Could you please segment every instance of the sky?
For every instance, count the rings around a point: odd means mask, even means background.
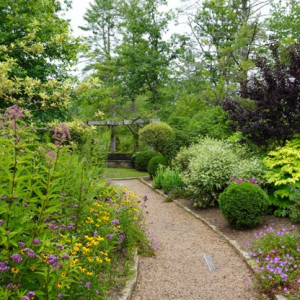
[[[84,21],[83,16],[89,6],[90,2],[92,2],[92,0],[73,0],[72,8],[66,15],[66,16],[69,20],[70,18],[72,29],[73,27],[74,35],[79,36],[81,36],[85,34],[85,32],[79,29],[78,26],[80,26],[84,25]],[[182,5],[179,0],[168,0],[168,6],[164,8],[167,9],[174,9],[178,8]],[[175,29],[175,25],[171,25],[172,28],[169,29],[175,30],[174,31],[178,29],[179,31],[179,27]],[[181,26],[180,31],[182,31],[182,27]]]

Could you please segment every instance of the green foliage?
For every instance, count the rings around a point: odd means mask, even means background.
[[[198,207],[206,207],[215,205],[219,195],[225,188],[230,177],[237,177],[243,179],[247,179],[251,177],[261,178],[262,172],[262,167],[259,159],[247,154],[247,149],[238,145],[234,145],[225,141],[208,138],[200,139],[198,144],[195,144],[188,148],[184,148],[180,151],[175,159],[174,163],[183,173],[183,180],[186,185],[186,191],[194,201],[194,205]]]
[[[298,189],[292,189],[292,191],[291,191],[293,194],[291,198],[292,202],[292,206],[290,208],[289,212],[289,216],[292,222],[295,223],[300,223],[300,190]]]
[[[219,106],[214,106],[203,110],[202,110],[195,115],[192,119],[187,129],[189,133],[189,136],[195,136],[193,137],[203,136],[207,136],[218,139],[226,139],[230,137],[233,133],[230,128],[227,115],[223,109]]]
[[[96,132],[96,128],[92,126],[87,125],[81,121],[79,120],[75,120],[70,122],[65,122],[66,126],[69,128],[71,137],[72,137],[72,141],[76,143],[77,145],[81,147],[86,143],[94,136]],[[51,128],[53,128],[57,127],[59,123],[56,121],[49,124]]]
[[[268,155],[264,160],[264,163],[267,169],[265,176],[267,182],[273,186],[274,190],[274,197],[272,197],[272,204],[276,205],[278,209],[275,213],[279,215],[288,215],[288,209],[292,203],[293,193],[292,189],[300,189],[300,138],[296,137],[293,141],[287,142],[285,146],[277,148],[275,151],[271,151]]]
[[[168,166],[168,162],[166,158],[162,155],[156,155],[155,157],[151,158],[151,159],[148,164],[147,169],[150,176],[152,178],[154,177],[160,165],[163,166]]]
[[[181,115],[179,111],[174,114],[168,119],[168,123],[172,126],[174,133],[172,140],[170,141],[165,149],[166,154],[170,159],[174,158],[179,151],[181,147],[190,145],[196,142],[200,137],[204,137],[206,136],[218,139],[226,139],[230,137],[233,133],[228,124],[228,119],[226,114],[220,106],[213,106],[204,108],[202,103],[201,110],[194,109],[192,117],[188,117],[190,114],[184,115],[185,111],[181,108]]]
[[[153,179],[153,186],[155,189],[159,189],[162,188],[162,185],[164,173],[165,168],[161,166],[162,167],[159,167],[156,173],[154,178]]]
[[[266,227],[255,234],[255,239],[253,239],[250,251],[251,258],[255,259],[258,267],[254,271],[255,283],[259,286],[262,293],[271,297],[280,294],[292,300],[299,299],[299,271],[298,267],[300,262],[299,250],[300,238],[299,233],[293,227],[292,229],[282,228],[281,230],[270,227]]]
[[[162,188],[165,193],[175,193],[182,189],[184,185],[183,183],[181,174],[177,171],[173,170],[169,167],[166,168],[162,166],[160,166],[157,171],[153,181],[153,187],[156,188]]]
[[[68,21],[61,18],[60,14],[64,11],[60,2],[51,0],[38,0],[18,1],[8,0],[0,2],[0,74],[0,108],[6,107],[15,104],[27,109],[36,117],[36,122],[44,122],[49,121],[50,117],[63,118],[61,110],[65,109],[70,99],[70,81],[66,80],[69,67],[76,61],[79,47],[79,40],[72,37],[71,35]]]
[[[139,152],[135,153],[134,158],[134,163],[135,169],[137,169],[139,171],[143,171],[147,172],[147,168],[150,160],[155,156],[157,155],[155,151],[151,150],[146,150]]]
[[[162,188],[165,193],[176,191],[177,189],[181,189],[184,185],[182,179],[182,178],[179,172],[175,171],[168,167],[164,171],[162,183]]]
[[[173,130],[167,123],[161,122],[157,122],[159,123],[151,123],[147,125],[139,131],[140,139],[141,141],[146,143],[150,146],[153,146],[157,153],[159,151],[163,153],[164,153],[164,149],[171,140],[173,136]]]
[[[24,115],[19,107],[14,106],[7,109],[4,115],[0,117],[0,239],[1,245],[0,262],[1,266],[0,279],[1,283],[0,292],[1,299],[19,299],[33,294],[42,299],[56,299],[62,297],[73,299],[79,297],[103,299],[113,284],[109,278],[126,275],[126,268],[122,269],[123,274],[117,274],[116,269],[120,270],[120,259],[122,255],[125,262],[131,257],[133,249],[137,247],[143,252],[152,253],[151,244],[145,234],[142,223],[142,212],[137,203],[138,197],[131,192],[109,188],[99,181],[105,157],[102,148],[97,146],[97,140],[85,145],[79,153],[67,145],[70,141],[70,133],[65,123],[54,129],[53,137],[54,143],[39,144],[31,127],[23,123]],[[110,190],[108,197],[106,189]]]
[[[245,229],[257,226],[262,223],[262,217],[265,213],[269,202],[268,195],[260,188],[251,183],[238,183],[236,184],[232,184],[221,193],[219,198],[219,202],[220,208],[223,214],[228,221],[230,225],[237,229]]]

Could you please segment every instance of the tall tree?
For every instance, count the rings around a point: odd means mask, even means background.
[[[100,79],[107,81],[111,80],[114,74],[113,58],[115,54],[115,48],[118,44],[120,38],[119,33],[119,21],[120,23],[118,7],[118,1],[110,0],[96,0],[91,3],[84,16],[86,24],[80,28],[87,32],[91,33],[86,39],[89,49],[84,55],[89,60],[85,70],[93,70]]]
[[[207,79],[211,82],[212,86],[215,87],[221,84],[227,86],[237,81],[239,77],[246,77],[247,72],[249,65],[249,59],[253,53],[253,51],[261,30],[260,25],[259,13],[262,8],[269,1],[257,0],[206,0],[202,2],[197,2],[192,12],[188,14],[188,23],[191,29],[194,41],[198,46],[196,56],[201,62],[205,69],[209,71]]]
[[[166,0],[130,0],[123,1],[122,10],[123,21],[122,28],[123,41],[121,45],[118,49],[119,61],[121,68],[121,72],[120,81],[123,88],[123,93],[127,95],[133,103],[133,110],[135,110],[134,105],[136,96],[143,93],[150,93],[149,99],[157,110],[160,99],[159,91],[163,81],[167,73],[167,68],[172,57],[169,44],[164,39],[170,17],[169,13],[159,12],[159,7],[166,4]]]

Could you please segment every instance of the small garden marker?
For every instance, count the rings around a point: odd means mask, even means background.
[[[205,254],[204,253],[204,258],[206,263],[208,266],[208,267],[211,272],[215,272],[216,271],[216,267],[213,261],[213,260],[212,256]]]

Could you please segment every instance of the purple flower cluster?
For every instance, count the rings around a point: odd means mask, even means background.
[[[10,269],[10,268],[8,265],[7,267],[8,261],[6,260],[2,262],[0,262],[0,273],[4,273],[6,271]]]
[[[14,262],[18,263],[21,263],[23,260],[22,256],[19,254],[13,254],[12,256],[11,254],[11,258]]]
[[[248,180],[238,179],[235,177],[230,177],[230,181],[229,179],[228,184],[236,183],[238,184],[240,183],[249,182],[257,186],[260,184],[261,184],[264,182],[260,179],[258,179],[258,180],[252,177],[249,177]]]
[[[295,281],[299,284],[300,282],[300,278],[296,279],[299,273],[300,249],[300,237],[294,231],[283,228],[280,230],[275,230],[271,227],[266,226],[255,234],[255,238],[252,244],[252,249],[249,253],[251,257],[256,258],[257,267],[254,270],[259,281],[262,281],[264,287],[277,285],[279,289],[283,288],[283,291],[287,291],[294,285]]]
[[[20,118],[24,118],[25,116],[22,112],[21,108],[16,105],[14,105],[8,108],[7,109],[4,114],[4,117],[8,119],[14,120],[18,120]]]
[[[125,237],[126,237],[124,233],[123,233],[119,236],[118,240],[121,245],[124,241]]]
[[[113,219],[112,222],[115,226],[118,226],[119,225],[119,221],[117,219]]]
[[[59,258],[60,257],[57,257],[51,254],[47,259],[48,263],[55,267],[58,266]]]
[[[26,247],[23,251],[28,254],[26,255],[30,258],[38,258],[38,255],[31,249],[27,248]]]
[[[61,125],[60,123],[60,128],[56,128],[54,129],[54,133],[52,137],[54,140],[56,145],[62,145],[64,141],[71,140],[71,137],[70,132],[66,124],[62,123]]]

